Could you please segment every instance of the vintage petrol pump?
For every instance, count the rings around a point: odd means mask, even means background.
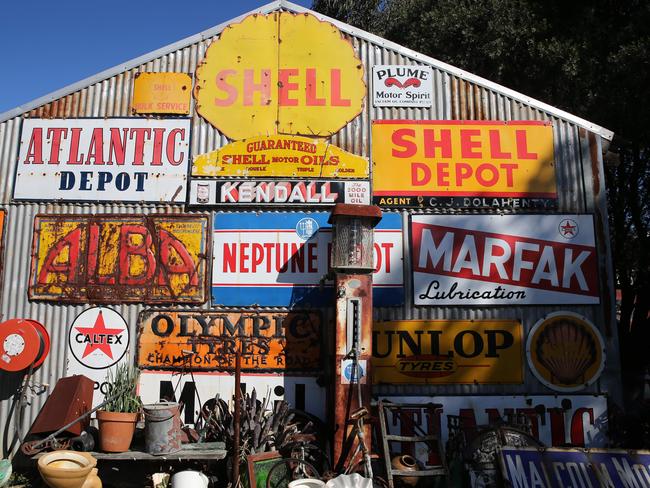
[[[382,218],[380,207],[367,205],[337,204],[332,211],[329,220],[333,227],[331,267],[335,274],[336,325],[335,336],[334,393],[335,414],[334,419],[334,460],[339,459],[343,443],[349,427],[348,422],[351,413],[363,406],[370,407],[371,389],[370,368],[372,329],[372,274],[374,270],[374,254],[373,229]]]

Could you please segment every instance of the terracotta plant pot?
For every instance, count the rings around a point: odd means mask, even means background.
[[[418,471],[417,460],[413,457],[409,455],[399,455],[392,458],[391,463],[393,469],[399,470],[405,472],[414,471]],[[414,487],[418,482],[419,478],[416,476],[411,477],[405,476],[400,476],[398,479],[402,481],[403,484]]]
[[[128,451],[134,434],[139,413],[110,412],[101,410],[97,412],[97,418],[99,425],[99,445],[101,450],[105,452],[123,452]]]
[[[53,488],[101,488],[102,484],[98,477],[96,468],[97,460],[88,453],[63,450],[48,453],[39,458],[38,463],[38,469],[43,479],[47,485]]]

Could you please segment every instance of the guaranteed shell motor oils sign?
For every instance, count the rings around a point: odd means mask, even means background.
[[[336,132],[360,113],[366,91],[361,60],[357,57],[351,44],[334,25],[320,21],[312,15],[275,12],[267,15],[255,14],[225,28],[218,39],[208,47],[205,57],[196,70],[196,82],[194,92],[197,112],[230,139],[238,140],[253,136],[264,136],[278,134],[295,134],[328,136]]]
[[[206,256],[208,241],[208,218],[204,216],[138,215],[112,215],[94,216],[72,215],[39,215],[35,217],[29,295],[30,299],[70,302],[94,301],[107,303],[136,302],[154,303],[163,302],[203,303],[206,299]]]
[[[406,321],[377,322],[373,324],[372,351],[373,383],[438,384],[523,383],[523,366],[522,325],[517,321],[455,321],[449,320],[433,321]]]
[[[553,133],[550,123],[538,121],[434,121],[380,120],[373,122],[372,131],[373,141],[372,156],[374,168],[373,179],[374,204],[387,207],[440,206],[443,198],[452,207],[472,206],[475,202],[470,197],[503,197],[508,198],[553,200],[557,199],[554,165]],[[493,206],[491,201],[478,201],[479,206]]]
[[[367,159],[345,151],[323,140],[297,136],[271,136],[269,137],[257,137],[231,143],[213,152],[197,156],[192,165],[192,176],[236,177],[240,178],[247,177],[266,178],[270,177],[299,178],[369,178],[369,167]]]
[[[294,311],[287,313],[230,312],[226,313],[199,311],[181,311],[151,310],[141,313],[138,343],[138,364],[140,368],[155,369],[175,369],[189,371],[234,369],[236,352],[241,351],[241,366],[243,370],[253,372],[285,371],[290,372],[321,372],[321,354],[322,342],[320,313],[315,311]]]
[[[589,304],[599,304],[598,265],[592,215],[564,215],[413,215],[411,219],[411,250],[414,286],[414,300],[416,305],[460,305]]]
[[[148,202],[184,203],[186,198],[186,183],[189,161],[190,119],[142,119],[136,118],[90,119],[25,119],[23,123],[14,194],[14,199],[31,200]]]
[[[327,281],[331,241],[331,227],[328,221],[329,214],[324,212],[304,213],[295,212],[279,213],[263,212],[251,213],[217,213],[214,219],[212,285],[213,305],[236,306],[296,306],[308,307],[330,305],[334,299],[332,281]],[[376,304],[383,306],[401,305],[404,299],[403,280],[401,215],[385,213],[374,231],[374,255],[373,298]]]

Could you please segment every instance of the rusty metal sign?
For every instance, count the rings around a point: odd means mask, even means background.
[[[271,136],[269,137],[256,137],[231,143],[215,151],[197,156],[192,165],[192,176],[238,177],[251,177],[266,178],[270,177],[317,178],[369,178],[369,164],[367,159],[348,152],[323,140],[297,136]]]
[[[352,45],[333,24],[321,21],[309,14],[295,14],[288,12],[275,12],[267,15],[255,14],[225,28],[218,39],[209,46],[204,59],[196,70],[196,82],[194,90],[197,112],[229,138],[239,140],[248,137],[275,134],[295,134],[328,136],[338,131],[361,112],[366,91],[362,62],[357,56]]]
[[[156,303],[179,302],[200,304],[206,301],[206,250],[209,244],[207,216],[158,214],[150,216],[136,215],[107,215],[97,216],[75,215],[39,215],[35,216],[29,295],[30,299],[72,302],[98,301],[105,303],[133,302]]]
[[[374,383],[411,384],[468,384],[523,383],[523,352],[521,323],[513,320],[488,321],[413,320],[405,321],[378,322],[373,325],[372,363]]]
[[[241,351],[242,369],[251,372],[313,372],[321,370],[322,328],[321,313],[314,311],[270,312],[266,313],[248,312],[228,312],[222,313],[198,310],[179,311],[175,310],[148,310],[141,313],[138,342],[138,366],[147,369],[161,369],[207,371],[234,369],[236,351]]]
[[[169,73],[136,73],[134,83],[131,109],[133,114],[169,114],[184,115],[189,114],[192,82],[190,75],[183,73],[167,72]]]

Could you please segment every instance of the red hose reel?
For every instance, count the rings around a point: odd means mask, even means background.
[[[36,321],[28,319],[10,319],[0,324],[0,370],[15,372],[21,371],[31,367],[35,368],[41,365],[50,351],[50,338],[44,326]]]

